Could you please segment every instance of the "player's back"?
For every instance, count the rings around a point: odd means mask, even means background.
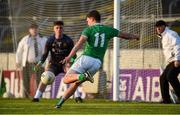
[[[96,24],[94,25],[89,27],[85,29],[82,33],[82,35],[83,35],[87,37],[87,41],[84,52],[84,53],[82,54],[91,56],[95,58],[99,58],[102,62],[103,60],[103,58],[106,50],[108,46],[108,43],[110,39],[116,36],[118,36],[119,32],[118,30],[111,27],[100,24]]]

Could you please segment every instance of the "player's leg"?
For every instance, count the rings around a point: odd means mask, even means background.
[[[60,99],[58,103],[56,104],[55,108],[60,108],[65,101],[74,94],[75,91],[80,84],[84,82],[85,81],[77,81],[75,82],[70,84],[70,87],[66,90],[64,94]]]
[[[101,63],[99,59],[94,58],[87,56],[81,56],[72,66],[65,76],[64,79],[64,83],[70,83],[80,81],[78,82],[89,81],[92,83],[94,82],[93,75],[94,77],[94,75],[99,69],[101,65]]]
[[[71,66],[70,70],[68,70],[68,71],[64,78],[63,82],[67,84],[70,83],[72,83],[78,81],[82,81],[87,80],[91,82],[92,83],[94,82],[91,72],[90,74],[88,70],[87,72],[88,69],[86,68],[90,68],[93,66],[91,66],[94,62],[95,61],[90,61],[91,57],[90,59],[88,58],[86,57],[88,56],[81,56],[81,57],[77,59],[75,63]],[[89,63],[90,62],[92,63]]]
[[[71,83],[70,87],[66,90],[64,94],[60,99],[58,103],[56,104],[55,108],[60,108],[65,101],[74,93],[78,86],[79,85],[83,82],[85,81],[85,77],[84,77],[83,73],[85,73],[85,71],[82,64],[81,65],[82,61],[81,63],[83,57],[80,57],[70,68],[66,74],[63,81],[65,82],[63,83]],[[83,74],[80,74],[81,73]]]
[[[73,65],[66,74],[66,77],[64,77],[65,81],[68,83],[69,82],[73,82],[74,79],[74,83],[71,83],[71,86],[66,90],[64,94],[61,98],[57,105],[56,104],[55,108],[60,108],[64,102],[66,100],[71,96],[72,96],[75,91],[80,84],[87,80],[89,81],[93,79],[93,75],[99,70],[101,63],[99,59],[97,59],[87,56],[81,56]],[[77,76],[82,74],[85,76],[82,77],[86,79],[81,79],[79,80]],[[81,74],[79,74],[80,72]],[[71,78],[72,76],[72,80]]]
[[[94,81],[90,73],[88,71],[82,74],[77,73],[67,74],[65,76],[63,82],[67,84],[76,82],[77,81],[85,81],[86,80],[91,82],[92,84]]]
[[[173,63],[171,68],[170,69],[167,74],[167,79],[170,83],[174,90],[176,95],[177,95],[178,99],[180,99],[180,89],[179,91],[180,87],[180,83],[178,79],[178,76],[180,71],[180,67],[174,67],[174,63]]]
[[[39,102],[39,100],[45,90],[47,85],[42,83],[42,81],[40,81],[38,88],[36,91],[35,95],[32,101],[35,102]],[[57,67],[54,65],[50,65],[47,71],[50,71],[56,75],[54,76],[56,76],[58,72],[57,71]]]
[[[79,87],[77,87],[76,91],[74,93],[75,101],[78,102],[82,102],[82,100],[80,96]],[[72,64],[73,66],[74,60],[71,60],[71,62],[65,64],[63,68],[64,68],[64,72],[67,73],[67,72],[70,68]]]
[[[39,102],[39,100],[45,90],[47,85],[44,84],[40,81],[38,88],[34,97],[32,101],[35,102]]]
[[[28,68],[32,68],[28,65],[30,64],[26,64],[25,68],[24,66],[23,69],[23,89],[25,97],[26,98],[28,98],[30,94],[30,79],[31,73],[30,75],[31,71],[30,73],[31,70]]]
[[[169,84],[167,78],[167,74],[170,68],[170,63],[169,66],[168,64],[160,77],[160,84],[162,99],[163,99],[162,103],[171,103],[169,92]]]
[[[70,86],[65,92],[63,97],[66,99],[73,95],[78,86],[85,81],[88,80],[86,76],[86,74],[84,78],[85,79],[79,79],[81,80],[76,79],[76,81],[70,84]],[[64,78],[74,77],[78,75],[82,75],[77,72],[71,69],[70,69],[66,75],[67,76],[63,78],[66,79]],[[73,75],[75,76],[70,76]]]
[[[74,94],[75,100],[77,102],[78,102],[82,103],[83,101],[81,97],[80,92],[79,90],[80,86],[78,86]]]

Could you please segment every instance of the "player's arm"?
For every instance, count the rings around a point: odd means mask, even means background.
[[[43,64],[48,56],[50,48],[50,45],[48,44],[51,44],[47,41],[45,45],[44,53],[43,54],[40,61],[37,63],[33,69],[34,71],[38,71],[39,67]]]
[[[139,40],[139,36],[132,34],[124,32],[119,32],[119,37],[125,39],[129,40],[134,39]]]
[[[44,53],[43,54],[41,58],[41,63],[44,63],[45,61],[48,56],[50,48],[50,42],[47,41],[45,45]]]
[[[78,41],[72,49],[69,55],[65,58],[66,62],[70,62],[68,61],[72,58],[71,57],[75,56],[77,51],[82,47],[83,43],[85,43],[87,38],[85,36],[81,35],[79,40]]]
[[[22,60],[22,57],[24,49],[25,39],[26,38],[21,38],[23,39],[19,42],[18,47],[16,53],[16,67],[19,68],[23,65],[21,65],[22,63],[21,64]]]
[[[74,47],[74,43],[72,39],[70,39],[69,44],[69,48],[68,46],[69,50],[68,48],[68,53],[69,55],[71,51]],[[76,53],[71,59],[75,59],[77,57]]]
[[[175,67],[179,67],[180,65],[180,36],[179,38],[178,34],[171,34],[173,35],[169,35],[170,40],[172,44],[172,46],[174,46],[173,50],[174,56],[175,62],[174,60],[174,65]]]

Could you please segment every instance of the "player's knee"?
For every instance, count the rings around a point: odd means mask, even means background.
[[[66,75],[63,79],[63,83],[68,84],[69,83],[69,79]]]
[[[63,82],[63,83],[67,84],[68,83],[66,77],[64,77]]]

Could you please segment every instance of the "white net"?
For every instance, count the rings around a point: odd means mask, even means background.
[[[41,34],[49,36],[51,33],[52,35],[52,30],[53,22],[57,20],[63,20],[65,23],[65,33],[70,36],[74,39],[78,39],[79,35],[82,30],[86,25],[85,17],[88,11],[95,9],[99,10],[102,14],[104,21],[110,15],[112,15],[113,10],[112,1],[110,0],[105,0],[107,1],[101,0],[84,0],[80,0],[76,1],[72,0],[40,0],[38,1],[34,0],[28,1],[30,0],[23,0],[18,2],[16,1],[11,0],[9,3],[11,9],[10,10],[12,18],[12,20],[11,20],[14,30],[14,36],[17,41],[18,41],[27,33],[23,30],[26,30],[28,26],[31,22],[35,22],[40,26],[40,30]]]

